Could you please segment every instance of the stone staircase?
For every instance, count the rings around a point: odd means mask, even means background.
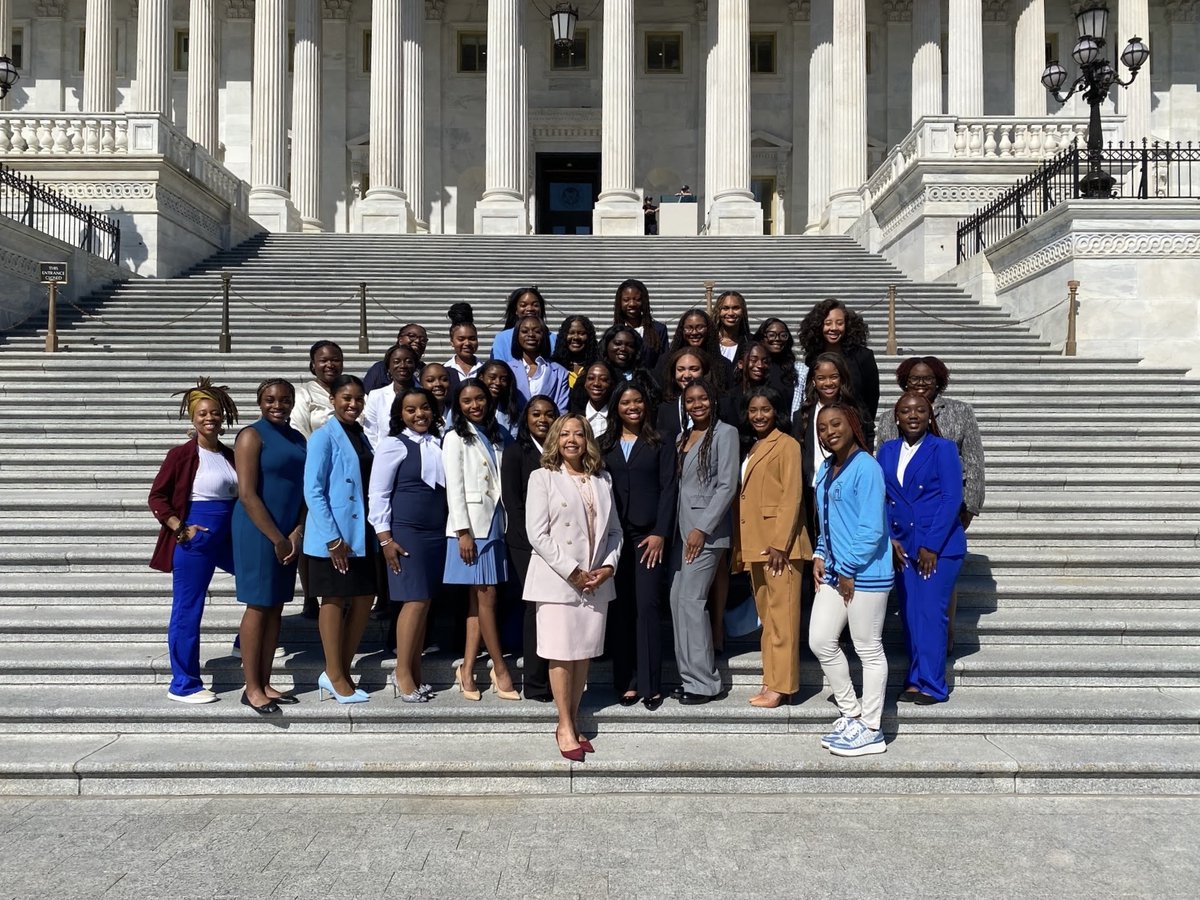
[[[998,309],[976,306],[951,285],[911,283],[883,261],[843,238],[657,239],[309,236],[274,234],[220,255],[176,280],[134,280],[61,310],[60,355],[43,354],[44,322],[32,321],[0,338],[0,537],[0,793],[743,791],[1125,791],[1196,792],[1200,778],[1200,388],[1178,371],[1147,368],[1129,359],[1067,359],[1053,353]],[[554,754],[551,709],[536,703],[468,702],[447,691],[422,708],[393,702],[383,682],[390,663],[370,634],[357,665],[373,701],[355,708],[316,702],[315,681],[322,665],[314,624],[287,610],[277,686],[296,685],[305,702],[266,722],[239,706],[240,663],[228,653],[241,611],[227,576],[216,577],[204,623],[203,664],[223,702],[191,708],[166,701],[169,578],[146,568],[156,530],[144,498],[165,450],[184,437],[170,394],[203,373],[231,387],[247,422],[254,418],[253,388],[266,375],[306,378],[307,346],[330,337],[347,350],[347,371],[363,372],[410,319],[430,327],[429,360],[449,356],[444,310],[455,300],[471,300],[487,347],[509,289],[532,281],[547,295],[553,325],[570,310],[609,322],[615,285],[629,275],[648,282],[657,317],[670,324],[684,307],[701,303],[705,278],[746,293],[755,322],[773,313],[795,324],[816,299],[840,295],[865,313],[884,374],[883,404],[895,397],[883,346],[888,284],[908,303],[897,312],[901,353],[937,353],[952,368],[952,394],[975,405],[988,452],[988,502],[969,534],[972,553],[960,579],[953,699],[936,707],[887,706],[888,754],[863,760],[837,760],[818,750],[817,736],[835,715],[807,650],[796,704],[769,712],[745,703],[762,675],[755,644],[734,644],[726,673],[730,698],[701,708],[667,703],[655,713],[613,705],[606,664],[597,664],[585,704],[599,734],[596,755],[575,766]],[[221,271],[233,272],[232,354],[217,354]],[[371,354],[357,354],[359,281],[367,282]],[[895,616],[887,625],[894,681],[904,660]],[[426,677],[449,686],[452,660],[444,655],[431,659]]]

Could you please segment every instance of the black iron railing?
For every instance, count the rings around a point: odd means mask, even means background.
[[[1009,190],[971,216],[960,221],[957,230],[957,261],[961,262],[995,244],[1062,202],[1082,197],[1081,182],[1093,163],[1115,178],[1111,197],[1118,199],[1200,198],[1200,148],[1191,144],[1143,141],[1139,144],[1110,144],[1101,151],[1098,159],[1092,161],[1085,146],[1073,144],[1045,163]]]
[[[14,171],[0,164],[0,215],[19,222],[57,239],[115,263],[120,262],[120,224],[112,217],[95,211],[45,186],[33,178]]]

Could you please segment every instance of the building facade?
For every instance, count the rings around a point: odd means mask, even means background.
[[[923,117],[950,116],[980,125],[981,149],[993,116],[1031,122],[1080,121],[1088,109],[1078,97],[1060,108],[1038,81],[1049,57],[1069,63],[1078,4],[1053,0],[582,0],[574,44],[556,48],[544,0],[0,0],[0,34],[23,77],[6,100],[11,113],[160,113],[249,186],[249,214],[269,230],[592,233],[642,233],[642,197],[670,198],[686,183],[697,197],[693,227],[716,233],[788,233],[846,229],[864,213],[864,184]],[[1123,139],[1200,140],[1200,35],[1195,0],[1110,0],[1109,54],[1137,34],[1152,48],[1148,71],[1107,100],[1106,111],[1119,117]]]

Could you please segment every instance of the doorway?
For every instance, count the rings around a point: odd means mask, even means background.
[[[601,153],[539,153],[536,157],[536,198],[537,234],[592,234],[593,211],[600,188]]]

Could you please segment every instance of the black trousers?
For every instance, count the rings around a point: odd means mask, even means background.
[[[536,603],[521,600],[524,606],[523,619],[523,690],[526,698],[549,697],[551,693],[548,670],[548,662],[537,654],[536,615]],[[517,588],[517,596],[521,596],[531,557],[531,552],[509,546],[508,551],[514,572],[518,580]]]
[[[616,597],[609,607],[607,628],[609,636],[608,646],[612,661],[614,690],[619,694],[632,690],[642,697],[651,697],[661,693],[662,652],[660,607],[666,570],[665,561],[652,570],[639,562],[643,550],[637,546],[648,534],[626,531],[615,579]]]

